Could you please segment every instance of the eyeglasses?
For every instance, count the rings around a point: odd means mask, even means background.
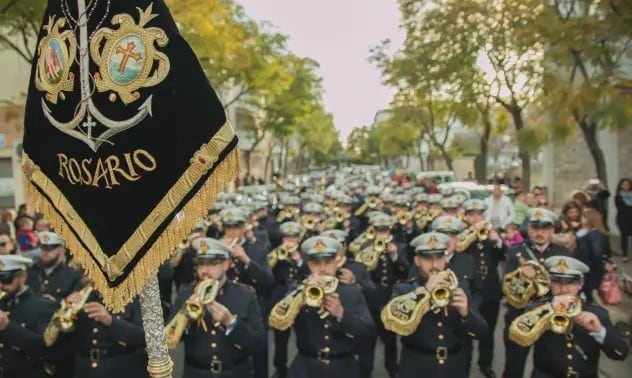
[[[0,275],[0,284],[7,285],[12,283],[14,278],[12,273],[8,273],[10,274],[4,274]]]
[[[0,241],[0,247],[6,247],[8,243],[7,241]]]
[[[550,204],[547,202],[539,202],[539,206],[547,206]]]

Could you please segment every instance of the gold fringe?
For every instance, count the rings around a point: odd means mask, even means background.
[[[95,263],[90,253],[82,244],[57,211],[48,200],[28,179],[24,178],[24,187],[27,198],[36,210],[44,214],[59,235],[66,241],[66,245],[73,257],[78,261],[103,297],[106,307],[113,312],[122,312],[128,303],[143,290],[148,277],[156,276],[160,265],[169,258],[179,242],[186,237],[214,203],[218,194],[224,190],[227,183],[236,179],[239,171],[239,151],[236,146],[217,167],[205,183],[180,211],[186,215],[180,220],[174,219],[131,271],[125,281],[114,287],[110,287],[106,276]]]

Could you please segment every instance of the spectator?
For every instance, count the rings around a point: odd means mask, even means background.
[[[40,217],[35,220],[34,225],[34,230],[36,233],[48,231],[51,231],[51,227],[50,223],[46,218]]]
[[[525,218],[526,218],[529,207],[527,203],[527,195],[521,191],[517,193],[514,204],[514,223],[519,225],[523,223]]]
[[[515,175],[513,180],[512,187],[515,191],[520,192],[524,191],[524,186],[522,182],[521,177],[517,175]]]
[[[588,184],[584,190],[589,196],[590,194],[591,199],[586,205],[587,207],[591,207],[599,211],[603,216],[606,221],[608,215],[607,208],[607,201],[611,194],[599,179],[596,178],[589,180]]]
[[[593,301],[593,291],[598,289],[605,272],[603,267],[604,263],[610,256],[610,249],[608,232],[605,227],[603,221],[603,215],[597,210],[590,208],[585,208],[583,213],[582,222],[582,228],[577,232],[578,242],[578,258],[590,267],[590,271],[585,277],[584,285],[582,290],[586,296],[588,304]]]
[[[515,245],[522,243],[524,239],[520,233],[518,224],[512,223],[507,226],[502,234],[503,241],[507,248],[509,248]]]
[[[563,230],[573,232],[571,233],[575,234],[580,230],[582,226],[582,222],[581,218],[582,208],[574,201],[570,201],[565,203],[562,209],[561,219],[562,225]]]
[[[16,220],[17,230],[16,236],[19,248],[22,253],[32,250],[36,248],[38,244],[38,240],[37,236],[33,230],[34,223],[32,217],[25,215],[20,217]]]
[[[0,233],[6,233],[11,236],[15,235],[15,227],[14,223],[15,217],[15,211],[11,209],[4,209],[0,217]]]
[[[15,254],[15,244],[12,239],[10,235],[4,233],[0,233],[0,255],[4,255]]]
[[[513,222],[515,217],[514,206],[510,198],[503,194],[500,185],[496,184],[493,189],[492,195],[485,199],[484,201],[486,205],[486,218],[489,219],[495,228],[504,228],[509,224]]]
[[[549,205],[548,199],[544,196],[543,195],[539,197],[537,202],[536,207],[548,209],[550,204]]]
[[[628,260],[630,238],[632,237],[632,180],[628,178],[624,178],[618,183],[615,198],[615,205],[617,210],[616,217],[616,224],[620,231],[620,245],[623,256],[623,262],[627,262]]]
[[[526,196],[526,202],[529,208],[531,208],[536,207],[537,203],[537,199],[535,195],[531,192],[528,192]]]

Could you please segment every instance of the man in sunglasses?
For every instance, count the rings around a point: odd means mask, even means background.
[[[0,234],[0,255],[7,255],[12,254],[15,248],[14,244],[9,234]]]
[[[27,284],[35,293],[58,303],[72,293],[80,290],[82,286],[82,277],[80,272],[67,266],[65,258],[66,249],[64,241],[54,232],[40,232],[38,235],[39,247],[41,251],[41,258],[35,262],[29,271]]]
[[[13,255],[0,255],[0,287],[3,297],[0,302],[0,376],[5,377],[36,378],[42,377],[44,373],[42,358],[46,350],[42,334],[56,307],[55,303],[38,296],[26,285],[28,267],[32,264],[32,260],[25,257]]]

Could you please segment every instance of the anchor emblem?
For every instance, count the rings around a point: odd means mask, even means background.
[[[62,91],[72,89],[72,75],[63,76],[64,71],[52,71],[60,73],[62,81],[67,76],[66,86],[56,92],[51,92],[42,86],[37,88],[49,92],[42,100],[42,108],[45,116],[50,123],[59,130],[86,143],[95,153],[104,142],[112,143],[109,138],[139,124],[148,116],[152,116],[152,94],[138,108],[138,112],[130,118],[123,120],[112,119],[103,114],[92,101],[93,88],[100,92],[112,91],[107,98],[114,103],[119,98],[126,106],[141,98],[138,89],[155,86],[164,80],[170,69],[170,63],[168,57],[156,48],[167,46],[168,38],[164,30],[156,27],[144,27],[158,15],[152,13],[153,3],[144,10],[137,8],[140,17],[137,24],[129,14],[119,14],[112,17],[111,24],[120,26],[115,30],[104,28],[96,30],[90,40],[88,36],[86,4],[84,0],[77,0],[78,8],[79,47],[77,53],[79,61],[81,101],[78,105],[74,117],[66,122],[55,119],[45,99],[55,104],[51,97],[64,99]],[[90,56],[99,68],[93,78],[90,74]],[[97,124],[107,129],[95,137],[92,133]],[[69,37],[72,52],[65,55],[74,57],[76,46]],[[40,65],[45,66],[47,56],[40,51]],[[53,25],[61,27],[66,23],[59,21]],[[74,59],[67,59],[68,70]],[[61,40],[53,35],[49,40],[56,41]],[[67,83],[70,79],[70,89]],[[51,44],[47,39],[46,43]]]

